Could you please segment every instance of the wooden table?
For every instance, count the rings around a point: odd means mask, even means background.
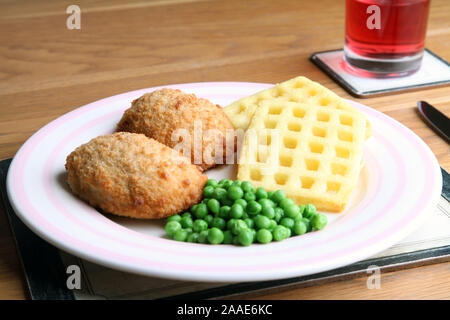
[[[273,83],[303,75],[321,83],[344,97],[350,96],[308,61],[311,52],[343,47],[344,29],[344,1],[328,0],[245,0],[210,1],[190,0],[144,1],[140,0],[76,1],[81,9],[81,30],[66,29],[66,9],[73,1],[50,0],[40,1],[0,0],[0,159],[12,157],[25,140],[45,124],[67,112],[92,101],[127,91],[164,84],[206,81],[245,81]],[[381,290],[369,290],[366,286],[366,276],[309,287],[293,289],[249,297],[275,299],[347,299],[450,298],[450,262],[382,274]],[[420,136],[434,152],[442,167],[450,171],[450,146],[434,133],[419,117],[415,107],[418,100],[426,100],[448,115],[450,114],[450,86],[362,100],[360,101],[400,121]],[[4,212],[0,216],[0,299],[26,299],[22,272]],[[450,0],[432,0],[427,37],[427,47],[445,59],[450,59]]]

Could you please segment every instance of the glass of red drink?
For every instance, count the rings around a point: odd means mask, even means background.
[[[417,71],[420,67],[423,54],[427,22],[430,0],[346,0],[346,31],[344,52],[346,62],[357,71],[361,71],[364,75],[384,77],[407,75]]]

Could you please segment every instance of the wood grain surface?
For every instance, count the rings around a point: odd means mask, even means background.
[[[23,0],[0,0],[0,159],[12,157],[25,140],[48,122],[73,109],[99,99],[132,90],[159,85],[203,81],[244,81],[274,83],[302,75],[319,82],[344,97],[350,97],[346,92],[314,66],[308,59],[312,52],[342,48],[344,36],[344,1],[328,0],[236,0],[218,1],[196,0],[112,1],[88,0],[75,1],[81,7],[81,30],[66,29],[66,9],[73,1],[59,0],[27,1]],[[345,299],[450,298],[450,262],[384,274],[380,290],[367,290],[364,277],[304,288],[286,290],[254,297],[273,299]],[[410,128],[424,140],[437,157],[441,166],[450,172],[450,146],[422,121],[416,110],[417,100],[427,101],[450,116],[450,86],[367,99],[354,99],[387,114]],[[0,216],[0,299],[26,299],[22,274],[6,218],[1,211]],[[432,0],[426,43],[428,48],[448,61],[450,57],[450,0]]]

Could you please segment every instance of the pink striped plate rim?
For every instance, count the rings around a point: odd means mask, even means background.
[[[437,203],[442,188],[442,179],[437,160],[426,144],[410,130],[395,120],[369,107],[350,101],[357,108],[367,116],[373,127],[373,136],[366,142],[363,167],[358,185],[346,210],[340,214],[327,214],[330,223],[324,230],[265,245],[242,247],[223,245],[216,246],[175,242],[164,237],[163,221],[139,221],[102,214],[71,194],[65,181],[64,163],[68,154],[79,145],[99,135],[112,132],[125,109],[129,107],[132,100],[161,86],[124,93],[91,103],[66,114],[46,125],[25,142],[14,158],[9,171],[7,181],[8,196],[19,218],[35,233],[60,249],[95,263],[125,271],[144,275],[191,281],[228,282],[271,280],[317,273],[360,261],[388,248],[418,228]],[[206,82],[163,86],[194,93],[215,103],[223,105],[271,86],[270,84],[238,82]],[[209,178],[235,178],[233,167],[229,165],[207,171]]]

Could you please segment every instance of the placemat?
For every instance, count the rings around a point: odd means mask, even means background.
[[[286,279],[270,281],[239,283],[207,283],[161,279],[141,276],[110,269],[84,260],[59,250],[37,236],[23,224],[14,212],[7,198],[6,189],[6,177],[11,159],[0,161],[0,185],[5,211],[8,217],[26,280],[30,298],[36,300],[113,299],[210,299],[227,297],[238,294],[273,291],[288,287],[298,287],[317,284],[364,275],[368,275],[368,267],[377,266],[383,272],[427,264],[450,261],[450,175],[442,169],[444,185],[441,199],[429,220],[418,230],[399,243],[369,259],[344,267],[311,275]],[[77,265],[81,271],[81,289],[68,290],[67,281],[72,272],[67,272],[69,266]]]

